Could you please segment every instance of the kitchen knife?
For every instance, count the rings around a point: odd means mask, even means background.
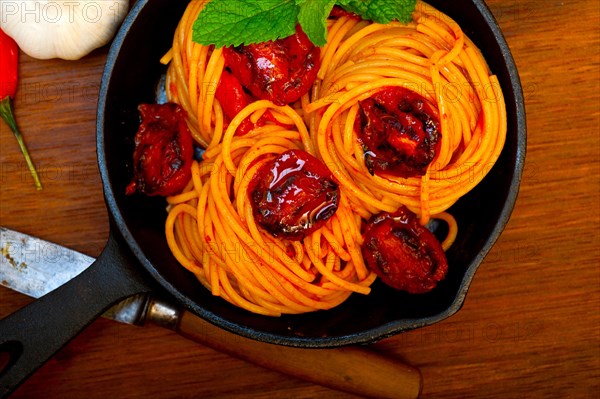
[[[171,329],[190,339],[222,352],[266,368],[300,378],[316,384],[362,396],[377,398],[418,398],[422,387],[422,378],[419,370],[391,358],[367,349],[353,346],[331,349],[306,349],[280,346],[248,339],[223,330],[190,313],[175,306],[167,301],[146,295],[139,295],[127,299],[108,310],[103,316],[128,324],[141,325],[152,323]],[[37,298],[51,291],[76,276],[88,267],[94,259],[70,249],[2,227],[0,228],[0,284],[23,294]]]

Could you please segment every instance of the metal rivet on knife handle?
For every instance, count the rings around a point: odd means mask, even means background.
[[[149,301],[148,310],[146,314],[146,321],[172,330],[176,330],[180,319],[182,311],[176,308],[171,304],[159,299],[154,298]]]

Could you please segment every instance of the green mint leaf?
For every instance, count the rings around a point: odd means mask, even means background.
[[[381,23],[387,23],[394,20],[406,23],[410,21],[416,5],[416,0],[242,0],[212,0],[206,4],[193,26],[193,41],[205,45],[213,45],[217,47],[264,42],[289,36],[295,33],[296,24],[299,23],[311,41],[318,46],[325,46],[327,33],[326,24],[328,15],[335,4],[339,5],[348,11],[356,13],[365,19]]]
[[[206,4],[193,25],[193,41],[205,45],[213,44],[217,47],[263,42],[289,36],[295,33],[299,10],[294,0],[213,0]]]
[[[326,44],[327,31],[326,22],[329,15],[336,1],[334,0],[296,0],[297,5],[300,7],[298,16],[298,20],[303,30],[314,45],[321,47]]]
[[[359,14],[362,18],[385,24],[393,20],[397,20],[404,23],[410,22],[412,18],[412,14],[416,5],[416,0],[338,0],[337,3],[342,6],[345,10]]]

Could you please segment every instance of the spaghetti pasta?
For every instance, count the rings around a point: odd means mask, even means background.
[[[419,215],[423,224],[428,222],[432,214],[443,212],[479,183],[497,159],[503,146],[506,133],[506,117],[502,93],[496,77],[491,74],[480,52],[453,20],[423,2],[418,2],[412,22],[406,25],[394,22],[386,25],[371,23],[366,25],[350,17],[343,17],[331,22],[327,44],[323,51],[328,60],[321,69],[312,94],[312,101],[303,107],[308,116],[311,136],[319,154],[346,190],[350,201],[363,216],[383,211],[393,211],[403,204]],[[365,160],[367,152],[361,147],[354,126],[362,101],[389,87],[400,87],[421,95],[425,101],[436,105],[441,127],[441,148],[423,176],[399,177],[377,175],[368,170]]]
[[[215,139],[215,145],[222,133],[224,123],[222,110],[219,104],[215,100],[215,94],[224,66],[224,60],[221,49],[216,49],[196,43],[192,40],[192,27],[197,16],[208,1],[204,0],[192,0],[186,9],[175,32],[172,49],[160,60],[165,64],[169,64],[165,87],[168,99],[181,105],[188,114],[188,124],[194,138],[198,144],[205,148]]]
[[[208,150],[201,163],[195,162],[192,169],[193,179],[182,193],[168,198],[169,212],[166,224],[167,241],[175,257],[211,291],[240,307],[259,314],[276,315],[283,313],[298,313],[334,307],[343,301],[353,292],[368,294],[376,275],[367,269],[360,253],[360,221],[354,218],[349,204],[343,194],[337,212],[323,227],[305,237],[302,243],[280,239],[262,231],[255,221],[245,193],[254,174],[270,157],[290,149],[304,148],[301,133],[275,126],[259,128],[243,137],[232,137],[237,125],[232,122],[224,136],[232,138]]]
[[[187,110],[187,123],[197,144],[205,149],[201,162],[193,161],[191,180],[180,194],[168,197],[168,215],[165,227],[168,245],[178,261],[215,295],[251,312],[267,315],[308,312],[337,306],[353,293],[368,294],[377,274],[364,262],[362,250],[364,229],[370,218],[382,212],[392,213],[404,206],[418,216],[421,226],[436,218],[448,225],[447,234],[441,245],[445,252],[452,244],[459,230],[455,220],[446,210],[481,181],[500,154],[506,135],[506,118],[502,93],[480,52],[453,20],[419,0],[411,23],[382,25],[343,14],[329,19],[327,43],[320,51],[320,67],[310,91],[293,104],[278,106],[267,100],[256,100],[245,106],[233,118],[227,118],[215,94],[222,76],[227,73],[223,49],[198,44],[192,41],[192,24],[207,0],[192,0],[177,27],[172,48],[160,61],[169,65],[166,82],[167,98]],[[256,219],[248,193],[250,183],[264,164],[289,150],[302,150],[320,159],[335,177],[340,193],[337,211],[322,226],[295,242],[266,232]],[[440,132],[430,147],[437,149],[420,173],[404,176],[375,172],[368,159],[372,154],[358,132],[365,119],[365,101],[375,98],[390,88],[400,88],[415,95],[434,115],[427,122]],[[248,133],[240,136],[238,130],[247,120],[254,124]],[[265,115],[270,115],[270,123],[255,125]]]

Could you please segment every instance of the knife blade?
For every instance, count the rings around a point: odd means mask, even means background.
[[[334,389],[368,397],[389,398],[418,398],[422,388],[422,377],[419,370],[392,358],[367,349],[353,346],[333,349],[307,349],[287,347],[256,341],[227,332],[180,308],[167,301],[148,295],[136,295],[113,306],[103,316],[126,324],[141,325],[151,323],[173,330],[188,338],[222,352],[266,368]],[[93,258],[56,244],[15,231],[0,226],[0,285],[29,296],[38,298],[74,278],[93,263]]]
[[[34,298],[38,298],[57,288],[78,275],[86,269],[94,262],[94,258],[59,245],[6,228],[0,226],[0,285]],[[103,316],[126,324],[143,325],[147,320],[147,315],[157,319],[158,324],[165,322],[165,315],[147,312],[151,306],[152,299],[149,295],[141,294],[126,299],[107,310]],[[164,304],[160,309],[171,318],[179,311],[174,307]]]

